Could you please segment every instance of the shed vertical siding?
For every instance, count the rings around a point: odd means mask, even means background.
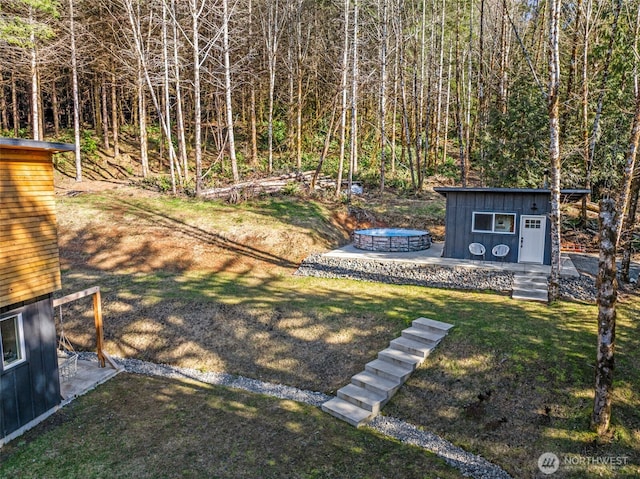
[[[536,215],[547,216],[549,211],[549,194],[535,192],[527,193],[484,191],[453,191],[449,190],[446,194],[446,210],[445,225],[446,237],[443,256],[451,258],[464,259],[472,258],[468,248],[470,243],[477,242],[483,244],[487,250],[485,260],[495,260],[491,254],[492,248],[498,244],[506,244],[510,250],[504,260],[510,262],[517,262],[518,258],[520,225],[520,215]],[[488,233],[472,232],[473,212],[510,213],[516,215],[513,234]],[[550,243],[546,240],[544,262],[550,264]],[[534,202],[537,209],[532,208]],[[547,218],[547,229],[549,227]]]
[[[53,179],[53,171],[50,152],[43,151],[8,148],[4,145],[0,150],[0,222],[3,227],[3,233],[0,237],[0,307],[22,302],[57,290],[61,288]]]
[[[51,297],[47,296],[6,313],[10,314],[22,314],[25,343],[25,357],[26,361],[5,371],[0,369],[0,437],[5,437],[61,403],[56,347],[56,336]]]

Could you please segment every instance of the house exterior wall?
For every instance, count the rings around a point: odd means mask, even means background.
[[[14,304],[53,292],[61,287],[53,178],[53,170],[50,151],[18,148],[0,144],[0,223],[2,230],[0,237],[0,307]]]
[[[544,264],[550,264],[551,248],[549,237],[550,225],[548,214],[550,210],[550,196],[548,192],[533,191],[525,192],[516,190],[512,192],[504,191],[497,192],[492,190],[482,191],[455,191],[451,188],[446,190],[445,243],[443,253],[444,257],[460,259],[470,259],[469,244],[475,242],[483,244],[487,250],[485,260],[497,260],[491,256],[491,249],[498,244],[505,244],[509,246],[510,250],[504,261],[511,262],[518,262],[520,220],[522,215],[538,215],[545,216],[547,225],[544,252]],[[516,214],[514,234],[472,232],[473,212],[506,213]]]
[[[10,307],[0,308],[0,318],[21,313],[25,344],[25,361],[6,370],[0,361],[0,440],[56,407],[61,403],[56,347],[56,335],[51,296],[46,295],[30,302]]]
[[[0,331],[0,347],[3,351],[0,363],[0,445],[13,433],[18,434],[56,409],[61,402],[57,355],[57,345],[51,293],[61,288],[53,174],[52,153],[73,150],[73,145],[17,139],[0,138],[0,324],[4,323],[6,329]]]

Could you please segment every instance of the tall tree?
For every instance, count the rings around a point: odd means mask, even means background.
[[[613,377],[615,361],[614,354],[615,346],[617,285],[616,276],[616,248],[617,234],[616,230],[617,218],[615,200],[608,198],[600,201],[600,207],[599,220],[600,246],[598,274],[596,283],[598,302],[598,345],[596,361],[595,388],[594,404],[591,419],[592,426],[600,436],[605,434],[610,426],[613,385]]]
[[[560,153],[559,97],[560,79],[560,53],[559,48],[561,0],[549,0],[549,49],[548,68],[549,76],[548,99],[548,106],[550,141],[549,146],[551,185],[551,209],[550,213],[551,233],[551,269],[548,298],[550,302],[554,301],[559,297],[560,265],[560,230],[561,226],[560,209],[560,178],[561,174]]]
[[[80,107],[79,102],[78,79],[77,54],[75,25],[73,0],[69,0],[69,15],[70,35],[71,57],[71,66],[73,106],[73,117],[74,139],[75,146],[74,150],[76,181],[81,183],[82,179],[82,173],[80,135]]]
[[[228,0],[222,0],[223,6],[223,25],[222,34],[224,62],[225,94],[225,109],[226,113],[227,139],[232,170],[233,179],[236,183],[240,180],[236,155],[233,111],[230,55],[229,36],[229,20],[230,16],[229,9]]]

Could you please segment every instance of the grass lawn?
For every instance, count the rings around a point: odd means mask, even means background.
[[[459,479],[464,476],[430,453],[380,436],[366,430],[357,430],[321,412],[318,408],[235,390],[190,382],[131,375],[123,373],[60,411],[44,423],[0,450],[0,477],[25,479],[106,478],[158,479],[163,478],[386,478],[390,477]]]
[[[619,307],[612,436],[599,441],[588,427],[593,395],[597,308],[593,305],[563,302],[552,305],[514,301],[500,294],[298,277],[292,275],[298,261],[312,251],[326,249],[345,239],[336,215],[338,206],[274,199],[239,206],[140,196],[123,192],[76,196],[58,201],[64,294],[98,284],[102,288],[107,350],[114,355],[234,374],[330,393],[342,386],[414,319],[422,315],[457,326],[383,411],[433,432],[501,466],[517,478],[539,477],[536,460],[544,452],[553,452],[562,458],[626,457],[624,469],[607,466],[563,467],[554,477],[640,477],[640,300],[628,296]],[[50,452],[72,472],[95,460],[97,467],[111,468],[120,459],[131,463],[113,477],[140,477],[135,455],[126,451],[140,444],[158,459],[157,471],[169,477],[178,471],[202,477],[268,477],[270,467],[284,467],[283,454],[294,459],[288,473],[274,472],[274,477],[457,477],[450,471],[429,468],[382,470],[379,453],[369,455],[368,441],[380,441],[385,451],[394,443],[348,427],[312,408],[235,391],[124,375],[56,415],[45,429],[10,444],[11,458],[4,449],[0,477],[11,477],[5,469],[34,471],[33,458],[48,458],[45,445],[69,431],[89,445],[92,460],[77,456],[79,447],[64,449],[64,441]],[[92,348],[91,310],[80,301],[64,313],[68,336],[81,348]],[[309,463],[298,457],[292,437],[312,441],[316,430],[341,432],[326,437],[370,438],[356,445],[342,445],[335,439]],[[204,459],[205,465],[223,459],[229,470],[198,469],[200,458],[187,455],[208,449],[202,445],[226,440],[219,459]],[[127,418],[137,413],[141,423],[166,425],[145,433],[127,427]],[[230,420],[217,414],[231,410],[233,418],[246,418],[241,427],[206,428]],[[304,419],[322,422],[295,436],[286,426]],[[91,432],[92,421],[116,438],[99,446],[92,445],[102,433]],[[349,476],[344,465],[351,456],[361,460],[363,469]],[[280,408],[294,418],[270,421]],[[243,476],[230,459],[239,458],[237,467],[255,467]],[[200,406],[184,409],[190,397],[198,398]],[[88,477],[102,473],[89,471],[72,477]],[[256,443],[248,445],[246,436],[255,436]],[[179,448],[193,440],[198,447]],[[175,445],[176,455],[164,457]],[[190,425],[191,411],[198,411]]]

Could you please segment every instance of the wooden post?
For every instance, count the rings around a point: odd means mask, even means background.
[[[95,324],[96,332],[96,350],[99,362],[101,367],[105,367],[105,357],[103,352],[104,346],[103,323],[101,305],[101,296],[100,291],[98,288],[93,295],[93,307]]]

